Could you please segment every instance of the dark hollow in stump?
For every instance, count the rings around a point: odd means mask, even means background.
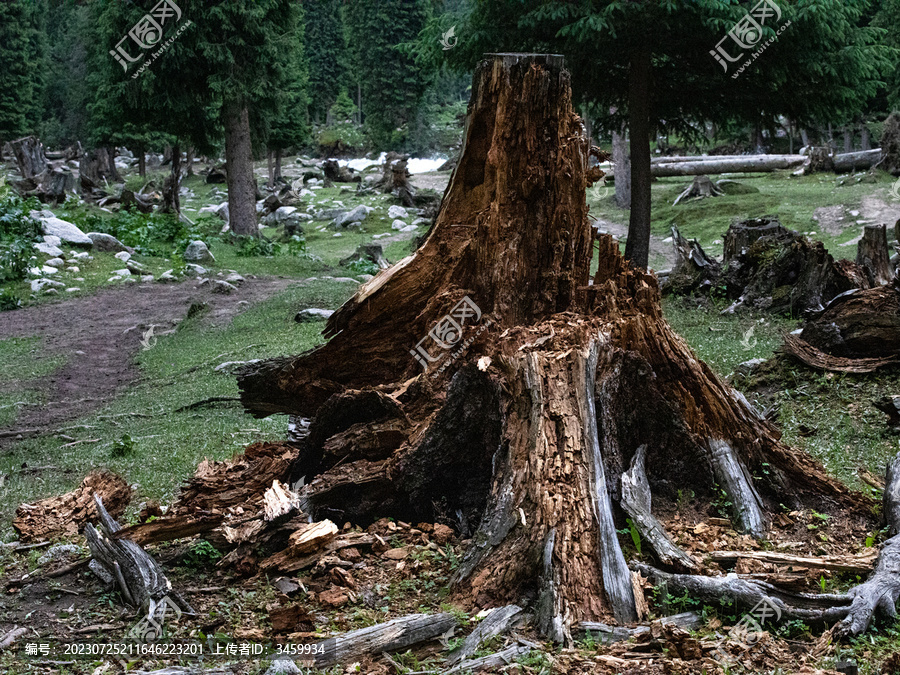
[[[376,276],[327,321],[325,333],[331,340],[306,354],[251,364],[237,374],[244,406],[257,417],[283,412],[312,420],[309,434],[302,439],[292,481],[305,476],[300,505],[313,519],[364,524],[389,515],[405,521],[450,522],[460,531],[473,530],[472,543],[452,581],[457,600],[484,608],[528,601],[534,606],[537,626],[551,638],[564,641],[581,621],[630,622],[637,618],[632,582],[615,530],[623,525],[621,482],[639,446],[646,445],[646,479],[656,504],[674,503],[678,486],[709,496],[715,482],[730,491],[737,526],[759,535],[781,501],[847,514],[869,522],[870,501],[831,480],[814,460],[779,443],[777,432],[694,355],[663,319],[656,278],[626,264],[611,236],[592,236],[584,190],[603,175],[588,162],[592,149],[571,103],[570,78],[559,55],[500,54],[487,56],[475,72],[462,153],[427,241],[411,256]],[[363,428],[380,430],[359,447],[345,439],[363,437]],[[593,254],[598,256],[595,276],[590,275]]]
[[[887,236],[886,225],[866,225],[862,237],[858,244],[857,258],[856,262],[864,271],[871,287],[888,284],[894,278],[894,274],[890,259]]]

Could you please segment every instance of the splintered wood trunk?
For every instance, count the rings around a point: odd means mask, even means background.
[[[312,519],[365,524],[382,517],[450,523],[473,541],[453,581],[458,601],[494,608],[532,597],[541,631],[556,640],[569,639],[572,626],[584,621],[632,621],[638,617],[632,582],[615,530],[624,525],[622,475],[639,464],[640,497],[629,489],[627,500],[667,557],[692,566],[650,516],[650,490],[661,500],[675,500],[675,486],[710,495],[715,483],[730,494],[736,526],[758,536],[767,528],[769,510],[784,502],[862,509],[866,502],[827,477],[815,461],[780,444],[775,430],[695,356],[663,319],[656,278],[626,264],[611,236],[592,237],[584,190],[603,175],[588,162],[593,150],[572,107],[570,81],[560,56],[528,54],[491,54],[476,68],[462,154],[430,234],[417,252],[367,282],[326,324],[327,343],[307,354],[249,365],[237,373],[243,404],[255,416],[286,413],[310,419],[309,432],[301,441],[291,480],[307,479],[298,499]],[[597,272],[589,276],[595,251]]]
[[[33,136],[29,136],[10,142],[18,168],[23,180],[32,179],[44,172],[50,166],[44,152],[44,147],[40,140]]]

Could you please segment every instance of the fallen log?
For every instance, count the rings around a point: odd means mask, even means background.
[[[635,452],[629,471],[622,474],[622,494],[620,503],[623,509],[632,519],[639,531],[642,538],[648,541],[656,553],[659,560],[665,565],[678,565],[687,569],[695,569],[697,565],[696,561],[673,542],[660,522],[652,515],[650,486],[646,473],[645,463],[647,446],[642,444]]]
[[[132,491],[129,485],[122,477],[105,470],[95,470],[86,476],[79,487],[73,491],[59,496],[47,498],[31,504],[23,504],[18,507],[12,525],[23,541],[34,541],[57,537],[66,537],[76,535],[86,523],[97,517],[93,495],[98,494],[109,506],[110,512],[118,517],[122,515],[131,499]]]
[[[222,524],[225,518],[224,514],[204,514],[158,518],[148,522],[125,527],[118,531],[113,536],[118,539],[124,538],[132,540],[139,544],[144,545],[176,540],[210,532]]]
[[[880,162],[882,157],[882,152],[881,148],[848,153],[837,154],[833,156],[834,171],[839,172],[865,171],[872,168]]]
[[[370,654],[390,653],[408,648],[414,645],[434,639],[451,631],[457,624],[456,619],[452,614],[442,613],[440,614],[413,614],[357,630],[318,642],[314,654],[314,664],[316,668],[328,668],[337,664],[344,664]]]
[[[726,441],[711,439],[709,443],[709,458],[718,481],[730,498],[733,514],[741,530],[758,538],[762,537],[766,530],[766,519],[763,513],[762,501],[744,464],[732,446]]]
[[[877,553],[839,558],[809,557],[769,551],[713,551],[709,555],[714,562],[728,564],[735,564],[739,559],[756,560],[761,562],[798,568],[824,570],[857,574],[867,574],[871,572],[877,557]]]
[[[93,495],[100,523],[99,530],[89,522],[85,528],[85,536],[94,560],[99,563],[116,582],[125,603],[137,608],[150,617],[156,617],[156,607],[167,601],[173,602],[181,609],[190,615],[195,613],[191,607],[172,586],[156,560],[148,554],[136,543],[127,539],[116,539],[112,537],[122,528],[107,512],[99,495]]]
[[[663,177],[708,175],[726,173],[753,173],[795,169],[802,167],[807,161],[807,157],[800,155],[747,155],[734,157],[718,157],[696,161],[651,163],[651,176],[656,177]]]

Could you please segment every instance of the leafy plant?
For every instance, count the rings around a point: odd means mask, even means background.
[[[244,236],[238,236],[233,239],[237,248],[236,253],[239,257],[268,257],[276,255],[281,252],[282,247],[278,244],[262,237]]]
[[[375,263],[369,260],[363,259],[357,259],[347,264],[346,267],[353,272],[357,274],[368,274],[373,275],[377,274],[380,270],[379,266]]]
[[[639,531],[632,519],[628,518],[626,522],[628,526],[631,537],[638,555],[641,555],[642,553],[641,539]]]
[[[134,450],[135,446],[135,442],[129,434],[124,434],[116,441],[112,445],[111,453],[113,457],[121,458],[131,454]]]
[[[17,309],[22,305],[21,299],[14,294],[8,289],[3,289],[0,293],[0,311],[7,311]]]
[[[203,569],[208,568],[221,559],[222,555],[211,543],[206,540],[201,539],[193,543],[182,559],[183,566],[192,569]]]

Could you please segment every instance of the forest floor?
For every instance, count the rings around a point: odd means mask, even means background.
[[[66,297],[31,297],[23,309],[0,313],[0,457],[0,540],[16,540],[10,523],[17,505],[72,490],[92,468],[103,466],[125,477],[136,493],[123,521],[133,524],[144,502],[171,503],[182,483],[204,458],[226,460],[252,442],[284,440],[288,418],[253,419],[229,399],[185,411],[180,408],[213,397],[236,398],[237,384],[222,363],[298,353],[321,343],[322,323],[295,323],[294,314],[307,307],[336,309],[355,292],[358,284],[340,280],[360,275],[339,262],[363,243],[380,240],[391,263],[410,254],[411,239],[427,229],[402,234],[392,229],[386,209],[395,202],[387,195],[362,195],[338,186],[315,191],[316,206],[350,208],[362,202],[374,209],[359,232],[336,237],[319,222],[306,229],[307,255],[239,257],[231,244],[211,239],[210,279],[236,271],[247,279],[233,294],[217,295],[191,278],[174,284],[107,282],[117,262],[107,253],[82,264],[83,289]],[[384,520],[371,529],[407,553],[402,563],[371,553],[353,562],[356,591],[335,602],[328,579],[303,574],[306,591],[289,597],[264,577],[242,579],[214,566],[220,554],[201,539],[150,547],[200,616],[171,626],[174,636],[222,635],[249,640],[272,637],[272,617],[282,607],[300,605],[306,618],[294,641],[328,636],[413,612],[452,611],[464,635],[478,620],[452,601],[446,586],[468,542],[452,538],[430,547],[429,524],[403,525]],[[871,401],[900,389],[900,370],[864,376],[832,376],[814,372],[774,354],[784,333],[798,326],[794,319],[751,313],[721,316],[716,302],[687,299],[664,301],[665,316],[706,362],[777,420],[789,443],[809,452],[853,488],[871,491],[858,477],[860,467],[879,474],[898,444]],[[900,217],[900,202],[892,199],[888,177],[873,184],[821,175],[802,178],[768,175],[738,177],[755,191],[671,207],[671,202],[689,180],[668,179],[654,183],[654,266],[668,267],[668,228],[676,223],[685,236],[699,238],[708,252],[721,255],[721,239],[732,219],[777,213],[785,225],[823,239],[836,258],[853,256],[853,242],[866,222],[893,222]],[[58,578],[16,583],[23,576],[59,563],[42,559],[47,547],[22,551],[0,546],[0,634],[19,624],[31,631],[17,642],[95,643],[123,636],[135,619],[90,572],[77,570]],[[744,672],[796,672],[803,666],[828,667],[844,656],[858,660],[861,674],[875,675],[897,649],[900,632],[887,624],[844,646],[810,657],[818,640],[808,626],[791,621],[744,656]],[[718,664],[680,658],[685,644],[662,637],[643,649],[647,657],[620,664],[621,650],[584,640],[564,649],[544,644],[508,671],[533,673],[714,673]],[[0,652],[0,671],[12,673],[100,673],[153,668],[154,660],[143,658],[124,663],[61,653],[44,658]],[[739,544],[740,535],[715,523],[719,508],[684,494],[681,529],[686,547],[698,551]],[[692,639],[709,642],[741,618],[727,607],[702,607],[690,599],[658,596],[654,599],[655,614],[701,610],[707,623]],[[417,672],[438,667],[444,650],[438,645],[360,664],[358,672]],[[854,531],[808,513],[796,515],[797,527],[810,528],[826,548],[835,540],[857,551],[881,535]],[[591,213],[621,233],[629,216],[601,192],[590,191]],[[202,206],[223,201],[221,189],[189,178],[187,211],[193,218]],[[856,578],[835,573],[808,580],[826,590],[847,588]],[[448,174],[429,174],[413,181],[441,193]],[[155,274],[173,266],[171,259],[134,256]],[[752,358],[770,359],[766,366],[745,377],[737,365]],[[233,672],[263,673],[270,664],[246,659]],[[629,556],[642,557],[625,529],[620,538]],[[87,552],[82,538],[76,536],[70,556]],[[484,654],[503,646],[499,640],[486,646]]]

